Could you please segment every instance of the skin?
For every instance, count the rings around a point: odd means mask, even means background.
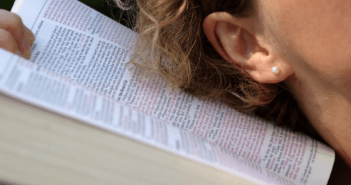
[[[23,24],[21,18],[17,15],[12,13],[5,10],[0,10],[0,48],[2,48],[13,53],[15,53],[25,58],[29,59],[31,54],[30,51],[30,46],[34,41],[34,36],[32,32],[26,27]]]
[[[218,53],[227,61],[242,66],[253,79],[261,83],[274,83],[283,82],[292,93],[301,108],[311,123],[319,133],[351,167],[351,109],[351,49],[349,45],[351,41],[351,0],[337,0],[333,1],[325,0],[257,0],[257,13],[249,18],[237,18],[225,12],[216,12],[206,17],[203,26],[205,34]],[[279,67],[279,73],[274,75],[271,71],[272,67]]]
[[[286,84],[292,91],[298,102],[313,125],[319,132],[336,150],[346,161],[351,166],[351,144],[351,124],[351,47],[349,47],[351,40],[351,1],[345,0],[327,1],[329,0],[308,0],[310,1],[296,0],[283,1],[275,0],[258,1],[259,13],[257,17],[261,27],[267,38],[271,38],[269,42],[284,59],[293,66],[294,74],[285,80]]]
[[[274,83],[283,82],[292,93],[311,123],[321,135],[337,152],[347,163],[351,166],[351,111],[351,47],[348,46],[351,41],[351,1],[347,0],[262,0],[257,0],[257,14],[248,18],[237,18],[225,12],[217,12],[210,15],[204,20],[204,31],[209,40],[221,56],[230,63],[236,63],[243,67],[252,78],[261,83]],[[0,47],[26,58],[30,57],[30,45],[35,40],[32,32],[24,26],[20,18],[16,15],[4,10],[0,10]],[[271,71],[272,67],[279,67],[279,73],[274,75]],[[344,178],[337,176],[336,180]]]

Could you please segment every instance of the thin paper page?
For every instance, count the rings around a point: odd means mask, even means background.
[[[134,71],[129,71],[126,65],[137,34],[112,20],[100,14],[76,1],[70,0],[24,0],[17,13],[23,17],[26,25],[32,29],[36,36],[36,40],[32,47],[32,55],[31,60],[40,68],[44,68],[65,77],[90,89],[104,94],[116,100],[121,101],[147,114],[157,117],[166,122],[189,132],[193,133],[234,154],[240,159],[249,161],[263,169],[267,175],[277,179],[282,183],[287,182],[308,184],[312,176],[305,173],[310,171],[314,174],[323,174],[321,179],[326,182],[330,173],[334,157],[334,152],[323,144],[318,143],[303,135],[293,133],[289,130],[277,127],[254,116],[247,116],[232,109],[225,105],[220,100],[199,99],[179,90],[169,88],[164,80],[158,76],[154,78],[145,78],[137,67]],[[322,170],[317,166],[324,164],[330,170]],[[27,6],[39,6],[29,12]],[[317,152],[316,161],[309,157]]]
[[[36,65],[19,57],[0,49],[0,55],[8,59],[7,61],[1,59],[0,62],[5,63],[0,70],[0,92],[16,98],[75,119],[79,120],[134,139],[165,150],[223,170],[256,183],[263,184],[279,184],[278,182],[265,176],[260,167],[246,160],[240,160],[234,155],[206,141],[198,136],[180,129],[171,125],[164,123],[160,120],[139,112],[108,97],[87,89],[80,85]]]

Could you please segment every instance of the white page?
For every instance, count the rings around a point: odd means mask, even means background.
[[[128,60],[129,49],[137,35],[133,32],[109,19],[81,5],[77,2],[69,0],[52,1],[38,0],[25,0],[21,7],[36,6],[36,12],[30,11],[30,17],[27,8],[18,8],[17,14],[23,15],[25,24],[32,29],[36,36],[36,40],[32,48],[33,54],[31,60],[38,65],[68,78],[83,85],[89,89],[97,91],[128,104],[149,115],[153,115],[173,125],[196,134],[235,154],[242,160],[248,160],[264,169],[266,174],[273,176],[279,174],[282,180],[297,183],[304,182],[308,183],[307,172],[311,170],[313,174],[324,174],[320,180],[326,183],[330,173],[335,153],[329,149],[321,150],[327,147],[322,144],[315,145],[313,140],[303,135],[293,134],[285,129],[275,127],[271,124],[265,122],[257,117],[244,115],[224,105],[220,101],[200,100],[181,91],[168,88],[161,77],[150,79],[139,76],[140,72],[132,72],[127,70],[125,64]],[[325,156],[318,154],[314,163],[309,157],[318,145],[317,153],[327,154]],[[320,164],[330,169],[321,171]],[[72,14],[71,12],[77,12],[81,9],[83,13]],[[81,20],[79,25],[76,20]]]
[[[245,178],[260,184],[278,184],[278,182],[264,176],[260,167],[247,161],[241,160],[219,147],[208,142],[196,135],[182,130],[152,117],[139,112],[108,97],[90,90],[59,75],[53,73],[19,57],[0,49],[0,55],[5,57],[0,58],[0,92],[32,104],[61,114],[111,131],[168,151],[214,167]]]

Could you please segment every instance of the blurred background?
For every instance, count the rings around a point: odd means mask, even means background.
[[[117,8],[113,1],[114,0],[78,0],[85,4],[93,8],[107,16],[108,16],[124,25],[129,26],[127,27],[132,27],[132,23],[128,20],[128,12],[121,11],[119,8]],[[0,9],[12,10],[10,9],[15,1],[16,0],[0,0]]]

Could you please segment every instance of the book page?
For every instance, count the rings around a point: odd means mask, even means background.
[[[265,176],[261,168],[257,165],[247,160],[241,160],[235,155],[213,144],[194,134],[185,131],[181,129],[165,123],[160,120],[142,113],[109,97],[86,88],[85,87],[70,80],[38,66],[24,59],[9,53],[7,51],[0,49],[0,55],[4,57],[0,59],[0,92],[13,97],[32,104],[55,112],[99,127],[159,148],[225,171],[258,184],[279,184],[278,182]]]
[[[32,55],[31,60],[40,68],[44,68],[82,85],[88,89],[101,93],[113,99],[123,102],[148,115],[152,115],[174,126],[195,134],[231,153],[236,155],[238,159],[260,166],[266,175],[276,179],[283,184],[313,184],[319,180],[325,185],[330,174],[334,158],[334,152],[322,144],[315,141],[304,135],[293,133],[289,129],[280,128],[257,117],[242,114],[228,107],[219,100],[199,99],[179,90],[169,88],[166,83],[161,77],[145,78],[140,70],[136,68],[132,71],[128,70],[126,65],[137,34],[115,22],[76,1],[70,0],[25,0],[16,2],[15,11],[23,17],[23,21],[36,34],[36,40],[32,47]],[[318,178],[312,179],[314,175],[319,174]]]

